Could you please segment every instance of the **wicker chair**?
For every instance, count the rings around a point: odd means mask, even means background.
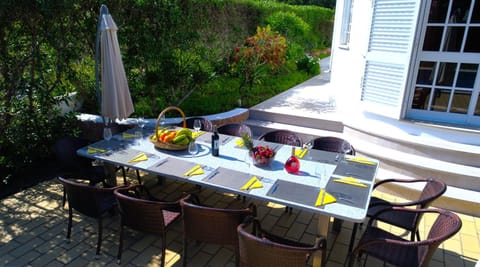
[[[98,234],[96,255],[100,254],[102,239],[102,233],[103,229],[102,218],[107,212],[113,211],[117,204],[113,193],[115,189],[120,187],[106,188],[101,188],[89,185],[85,179],[85,183],[80,182],[58,177],[58,178],[63,185],[66,193],[68,204],[69,213],[67,233],[67,238],[70,239],[71,234],[73,211],[74,210],[86,216],[97,219],[98,227]]]
[[[264,267],[295,266],[307,266],[310,256],[317,251],[321,251],[322,255],[322,266],[325,266],[326,256],[326,239],[322,237],[317,239],[314,245],[300,243],[285,239],[267,232],[262,229],[258,220],[254,219],[253,221],[247,221],[238,226],[237,230],[239,242],[239,248],[240,266],[260,266]],[[248,226],[252,224],[252,231],[247,231]]]
[[[218,131],[220,134],[224,134],[229,135],[241,137],[244,134],[248,134],[246,135],[252,136],[252,134],[251,130],[247,125],[238,123],[228,123],[230,124],[225,124],[219,127],[218,126]]]
[[[374,197],[371,198],[369,207],[366,215],[372,220],[378,220],[407,230],[411,232],[410,240],[414,241],[416,236],[418,241],[420,238],[418,226],[422,213],[418,214],[409,212],[402,214],[402,212],[380,214],[377,216],[373,216],[378,212],[386,208],[395,207],[414,207],[418,209],[424,209],[429,207],[433,201],[440,197],[447,190],[447,185],[443,181],[436,179],[387,179],[379,181],[375,184],[373,190],[388,183],[407,184],[412,184],[416,183],[421,184],[425,184],[420,195],[416,200],[404,202],[389,202],[380,198]],[[353,227],[349,250],[351,251],[358,226],[357,222]]]
[[[314,149],[326,151],[339,153],[343,153],[342,146],[347,141],[341,138],[331,136],[328,136],[324,137],[319,137],[312,140],[312,148]],[[348,152],[349,155],[353,155],[357,154],[354,148],[350,143],[350,152]]]
[[[267,132],[261,135],[258,139],[261,140],[289,145],[296,146],[303,146],[303,142],[300,136],[293,132],[288,130],[272,130],[274,131]]]
[[[186,124],[186,128],[188,128],[193,129],[195,120],[201,120],[201,122],[202,126],[200,130],[211,132],[213,131],[213,123],[209,120],[203,117],[190,117],[185,120]],[[178,125],[181,126],[183,126],[183,121],[182,123]]]
[[[455,214],[449,211],[437,209],[410,209],[402,207],[392,207],[392,208],[380,211],[375,215],[369,223],[357,246],[350,257],[348,266],[352,266],[356,255],[360,255],[364,254],[369,255],[395,266],[403,266],[407,267],[418,266],[428,266],[433,255],[440,244],[454,235],[461,229],[462,223],[460,218]],[[429,213],[438,215],[430,228],[428,235],[425,240],[419,241],[415,241],[407,240],[379,228],[372,226],[372,222],[376,220],[376,216],[387,216],[388,213],[393,214],[388,217],[399,217],[410,213],[410,217],[422,217],[422,215]]]
[[[154,201],[141,197],[141,192],[145,191],[141,189],[142,185],[133,185],[128,187],[115,190],[114,193],[118,202],[121,218],[119,238],[119,245],[117,257],[119,265],[120,264],[123,247],[124,226],[127,226],[132,229],[140,232],[161,235],[162,241],[162,251],[161,266],[165,266],[166,238],[166,232],[169,226],[181,217],[180,207],[178,201],[172,202],[166,202]]]
[[[183,218],[183,266],[187,265],[187,254],[188,240],[194,240],[198,242],[203,242],[221,245],[230,245],[234,247],[236,267],[238,265],[239,260],[238,253],[238,239],[236,229],[239,224],[248,216],[256,216],[256,208],[253,204],[244,209],[227,209],[208,207],[199,204],[198,198],[194,195],[189,195],[188,197],[181,200],[180,204],[182,208]]]

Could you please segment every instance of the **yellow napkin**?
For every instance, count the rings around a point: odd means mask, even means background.
[[[206,133],[207,132],[201,131],[197,132],[192,132],[192,137],[195,138],[196,138]]]
[[[122,135],[123,139],[137,138],[140,137],[136,134],[123,133]]]
[[[359,163],[371,165],[375,165],[376,164],[375,162],[364,157],[346,157],[345,159],[348,161]]]
[[[148,160],[148,158],[146,154],[142,152],[143,153],[141,153],[137,155],[132,159],[128,162],[130,163],[144,161]]]
[[[204,172],[201,166],[197,164],[188,171],[183,174],[185,176],[190,176],[204,174]]]
[[[332,195],[325,191],[325,189],[321,189],[319,193],[316,201],[315,206],[328,205],[326,204],[334,203],[336,202],[336,198]]]
[[[302,159],[308,151],[308,149],[306,148],[302,149],[296,149],[295,152],[295,156],[299,158],[300,159]]]
[[[106,153],[107,151],[107,150],[99,148],[97,148],[89,146],[87,149],[87,153],[89,154],[102,153]]]
[[[255,176],[253,176],[247,183],[240,188],[242,190],[246,190],[258,188],[263,188],[263,185],[259,179]]]
[[[236,145],[239,147],[243,147],[244,145],[243,139],[237,139],[236,141]]]
[[[363,187],[367,187],[368,186],[364,184],[357,179],[353,177],[342,177],[344,178],[334,179],[334,182],[338,182],[347,184],[355,186]]]

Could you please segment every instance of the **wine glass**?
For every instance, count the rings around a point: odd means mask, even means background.
[[[146,123],[146,121],[143,117],[139,117],[137,120],[137,126],[141,129],[143,129]]]
[[[166,120],[165,115],[162,115],[160,118],[159,122],[162,127],[163,129],[163,127],[166,123]]]
[[[341,149],[343,154],[343,158],[345,158],[345,156],[351,152],[352,148],[350,143],[346,141],[344,141],[341,146]]]
[[[193,139],[190,143],[188,147],[188,151],[190,155],[196,155],[198,153],[198,149],[197,145],[195,141],[195,139]]]
[[[303,148],[306,149],[307,149],[307,153],[306,158],[307,159],[311,160],[312,158],[311,154],[310,153],[311,149],[313,148],[313,144],[310,142],[306,144],[305,143]]]
[[[200,128],[201,130],[202,125],[201,120],[197,119],[194,120],[194,125],[193,125],[195,132],[199,132]]]
[[[105,127],[103,131],[103,136],[104,140],[109,141],[111,140],[112,136],[112,132],[110,127]]]

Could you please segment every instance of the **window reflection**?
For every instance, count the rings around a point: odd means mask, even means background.
[[[451,90],[445,89],[437,89],[435,90],[434,91],[434,96],[432,100],[432,103],[431,110],[436,111],[440,111],[444,112],[447,111],[448,105],[448,104],[450,97]]]
[[[423,50],[426,51],[439,51],[440,49],[440,43],[441,45],[443,27],[429,26],[427,29],[424,40]]]
[[[434,72],[436,63],[435,62],[431,62],[421,61],[420,64],[419,71],[417,77],[417,84],[430,85],[432,85],[434,77]]]
[[[439,66],[439,69],[436,83],[437,85],[452,86],[453,84],[453,80],[455,75],[456,67],[457,63],[449,63],[441,62]]]
[[[471,95],[471,91],[456,90],[453,95],[452,103],[451,105],[450,112],[454,113],[467,114],[468,108],[470,101]]]
[[[465,28],[466,27],[448,27],[445,36],[444,51],[448,51],[459,52],[461,49],[462,42],[464,34]]]
[[[448,1],[434,0],[432,0],[429,16],[428,22],[431,23],[443,23],[445,22],[446,16],[448,9]]]
[[[478,68],[478,64],[472,64],[462,63],[458,74],[456,85],[456,87],[469,88],[473,88],[477,74]]]
[[[430,97],[431,88],[427,88],[417,87],[414,94],[412,105],[411,107],[414,109],[420,109],[424,110],[428,109],[428,105]]]
[[[480,52],[480,27],[475,27],[471,26],[468,31],[467,39],[466,41],[465,48],[465,52],[476,52],[476,53]]]

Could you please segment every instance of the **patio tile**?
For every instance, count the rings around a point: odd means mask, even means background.
[[[116,255],[118,247],[118,215],[105,220],[104,236],[101,254],[98,260],[95,260],[96,236],[96,221],[81,215],[74,215],[72,238],[69,244],[65,239],[68,209],[61,207],[62,189],[55,181],[46,181],[20,194],[1,200],[0,230],[0,265],[60,266],[116,266]],[[475,266],[480,256],[480,218],[460,214],[464,225],[460,233],[443,243],[435,253],[430,266]],[[267,230],[306,243],[312,243],[316,236],[317,216],[303,211],[295,210],[291,215],[284,212],[284,206],[273,203],[267,203],[250,200],[257,204],[262,226]],[[160,237],[128,230],[125,235],[125,241],[122,257],[122,266],[158,266],[160,259]],[[232,248],[208,244],[201,244],[197,246],[191,245],[188,250],[189,256],[189,266],[234,266],[234,260]],[[344,221],[340,235],[329,234],[328,246],[330,250],[327,267],[343,266],[353,224]],[[180,221],[171,228],[167,235],[167,251],[166,260],[167,266],[181,266],[182,236],[182,225]],[[200,194],[201,200],[205,199],[210,203],[220,202],[222,206],[231,206],[247,204],[235,199],[235,196],[203,188]],[[170,196],[187,187],[180,183],[167,180],[163,186],[157,186],[155,182],[150,184],[156,195]],[[425,235],[434,220],[427,217],[421,223],[421,236]],[[383,266],[380,262],[369,256],[367,266]],[[403,231],[379,222],[379,226],[399,233]],[[147,182],[155,180],[146,175]],[[357,240],[363,231],[358,232]],[[42,201],[36,201],[37,196]],[[35,207],[28,207],[35,203]]]

